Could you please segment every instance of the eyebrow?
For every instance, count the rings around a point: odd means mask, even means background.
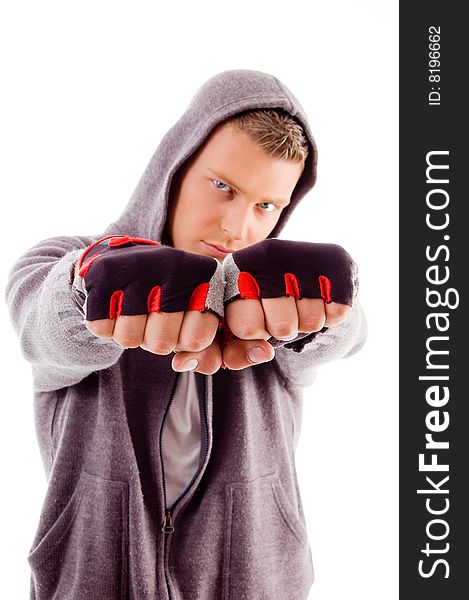
[[[216,180],[220,180],[232,187],[238,190],[242,193],[246,192],[228,178],[222,174],[217,172],[210,168],[207,170],[218,179]],[[269,198],[265,198],[262,202],[267,202],[284,204],[286,205],[290,204],[290,200],[280,199],[274,200]]]

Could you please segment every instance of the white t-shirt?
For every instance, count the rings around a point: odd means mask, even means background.
[[[200,411],[194,371],[180,373],[175,394],[164,423],[162,435],[162,451],[164,464],[167,504],[168,509],[173,503],[187,487],[199,467],[201,443]]]

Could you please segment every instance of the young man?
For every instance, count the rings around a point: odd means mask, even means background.
[[[37,600],[56,598],[211,600],[233,598],[306,599],[314,576],[293,458],[301,423],[302,387],[311,383],[318,364],[357,352],[365,338],[364,318],[356,301],[352,304],[353,271],[337,248],[264,239],[277,237],[297,203],[315,183],[316,148],[302,108],[289,90],[272,76],[254,71],[228,71],[211,78],[198,92],[182,117],[161,141],[122,216],[100,236],[46,239],[21,257],[12,270],[6,294],[25,357],[32,363],[38,438],[48,477],[48,490],[36,535],[28,559],[32,570],[31,597]],[[305,293],[313,261],[320,271],[337,273],[332,289],[350,289],[343,297],[334,297],[328,276],[319,275],[321,295]],[[157,286],[145,279],[154,268],[166,283]],[[284,291],[277,293],[272,272],[286,277]],[[223,314],[223,293],[226,305],[222,329],[218,323]],[[139,304],[143,289],[146,305]],[[337,256],[343,261],[335,271]]]

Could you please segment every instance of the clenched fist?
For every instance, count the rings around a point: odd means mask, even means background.
[[[189,352],[198,352],[209,346],[215,337],[220,319],[223,315],[223,279],[221,266],[216,259],[189,253],[162,245],[157,242],[129,236],[107,236],[89,246],[82,255],[75,268],[75,286],[85,294],[85,325],[95,336],[111,338],[125,348],[141,347],[156,354],[167,355],[176,349]]]
[[[228,255],[221,266],[215,259],[164,246],[154,241],[127,236],[108,236],[87,248],[76,265],[76,286],[84,292],[86,326],[95,336],[111,338],[125,348],[140,347],[156,354],[164,355],[177,351],[172,363],[175,371],[194,370],[206,374],[213,374],[223,365],[231,369],[240,369],[273,359],[275,343],[339,324],[349,315],[358,286],[355,263],[344,249],[337,245],[308,243],[269,239]]]
[[[358,284],[355,264],[347,252],[340,246],[328,244],[319,244],[268,239],[226,257],[223,264],[225,284],[225,322],[232,334],[225,337],[226,342],[223,346],[222,361],[230,369],[240,369],[273,359],[275,342],[271,338],[284,341],[292,340],[300,333],[310,333],[318,331],[324,327],[332,327],[340,323],[349,315]],[[182,371],[184,362],[190,359],[198,359],[198,366],[219,360],[219,345],[215,342],[201,353],[180,353],[173,361],[173,367]]]

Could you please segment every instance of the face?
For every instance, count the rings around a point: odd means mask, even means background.
[[[303,164],[294,161],[274,158],[256,146],[247,133],[225,123],[214,131],[176,181],[171,212],[168,219],[168,229],[174,247],[190,252],[214,257],[221,260],[230,252],[242,249],[266,238],[276,225],[282,211],[290,202],[290,198],[303,169]]]

